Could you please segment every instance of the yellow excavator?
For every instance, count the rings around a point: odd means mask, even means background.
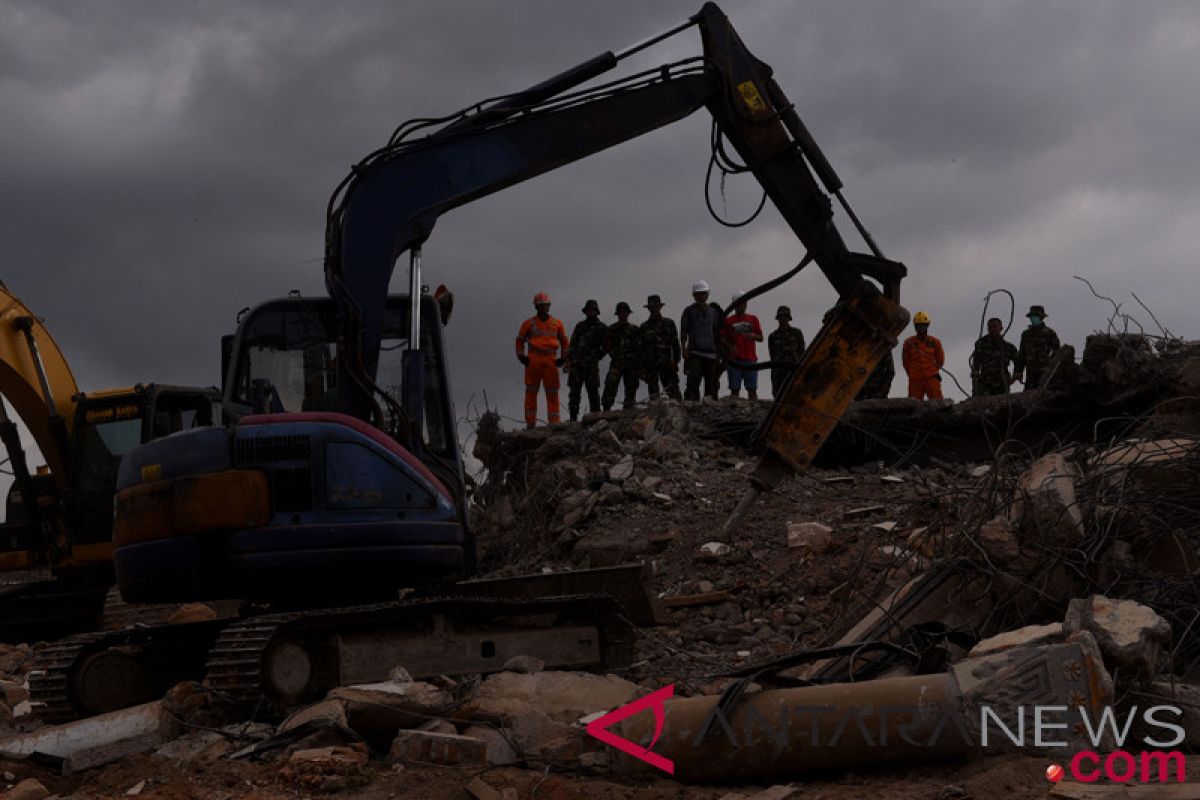
[[[0,524],[0,641],[27,641],[54,638],[94,626],[103,609],[106,594],[114,582],[112,532],[114,488],[121,459],[131,448],[171,433],[212,424],[217,390],[150,384],[80,393],[67,361],[42,321],[0,282],[0,435],[12,480],[6,498],[4,523]],[[8,406],[27,429],[45,464],[31,470],[17,423],[9,414]]]

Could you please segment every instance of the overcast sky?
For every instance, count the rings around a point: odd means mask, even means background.
[[[122,2],[0,2],[0,278],[47,322],[84,389],[143,381],[218,384],[219,336],[232,331],[238,309],[295,290],[321,296],[325,204],[351,163],[385,142],[395,125],[411,117],[441,115],[486,97],[520,89],[606,50],[622,48],[688,17],[698,3],[640,2]],[[846,194],[887,255],[909,265],[903,300],[910,310],[926,309],[962,384],[986,292],[1011,289],[1019,305],[1014,341],[1030,303],[1044,304],[1063,340],[1080,347],[1086,334],[1104,326],[1110,310],[1071,276],[1083,275],[1153,326],[1129,295],[1132,290],[1176,333],[1196,337],[1192,318],[1200,287],[1196,242],[1200,227],[1200,5],[1192,2],[814,0],[730,3],[726,10],[750,49],[769,65],[846,183]],[[695,277],[707,278],[719,300],[791,267],[802,251],[772,209],[743,230],[722,229],[705,212],[702,190],[708,155],[708,120],[702,111],[688,120],[453,212],[442,219],[423,251],[429,281],[453,287],[458,305],[448,332],[459,415],[484,396],[509,417],[520,417],[521,375],[511,344],[535,291],[546,291],[569,328],[587,297],[599,299],[607,320],[619,299],[641,308],[648,293],[661,293],[677,319]],[[798,324],[810,338],[834,293],[814,269],[753,306],[769,328],[776,304],[791,304]],[[691,30],[630,63],[633,70],[700,52],[699,36]],[[758,200],[752,177],[738,175],[727,188],[727,213],[740,219]],[[402,267],[392,287],[405,287]]]

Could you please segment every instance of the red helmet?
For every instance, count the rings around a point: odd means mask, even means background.
[[[551,302],[550,298],[546,293],[542,292],[538,292],[533,299],[533,305],[548,304],[552,303]]]

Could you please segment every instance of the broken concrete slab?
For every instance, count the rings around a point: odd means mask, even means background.
[[[516,750],[524,754],[543,755],[546,748],[559,740],[577,733],[569,724],[552,719],[544,712],[535,708],[507,718],[505,727]]]
[[[35,753],[62,759],[64,774],[119,759],[132,754],[152,750],[165,740],[162,704],[156,701],[145,704],[59,725],[45,727],[31,733],[20,734],[0,739],[0,755],[13,758],[23,758]]]
[[[482,740],[468,736],[444,734],[413,730],[402,730],[397,733],[389,752],[390,757],[404,763],[421,763],[445,765],[479,765],[486,764],[486,745]]]
[[[1076,495],[1075,484],[1080,472],[1059,453],[1051,453],[1036,460],[1018,480],[1018,495],[1010,513],[1010,520],[1019,525],[1027,537],[1051,547],[1071,546],[1078,543],[1084,534],[1082,512]]]
[[[832,542],[833,529],[819,522],[809,521],[810,522],[787,523],[787,543],[790,548],[804,548],[815,551],[824,551]]]
[[[318,719],[332,721],[343,727],[349,727],[346,702],[339,699],[326,699],[299,709],[283,720],[278,727],[278,731],[283,733],[294,729]]]
[[[489,676],[463,705],[456,716],[463,718],[485,717],[496,718],[510,718],[537,708],[556,721],[570,723],[592,712],[610,710],[631,700],[639,691],[635,684],[613,675],[603,676],[578,672],[552,671],[526,675],[507,672],[502,672]]]
[[[1016,530],[1011,521],[1006,517],[998,516],[984,523],[980,528],[978,534],[978,543],[993,564],[999,567],[1004,567],[1015,563],[1021,554]]]
[[[1069,635],[1078,631],[1089,631],[1095,636],[1102,652],[1117,666],[1130,666],[1145,674],[1152,674],[1155,670],[1163,646],[1171,642],[1171,629],[1169,623],[1150,608],[1133,600],[1115,600],[1100,595],[1070,600],[1063,630]]]
[[[996,653],[1016,647],[1027,647],[1050,643],[1061,643],[1066,637],[1062,623],[1053,623],[1045,625],[1027,626],[990,637],[979,642],[969,651],[968,657],[976,657]]]

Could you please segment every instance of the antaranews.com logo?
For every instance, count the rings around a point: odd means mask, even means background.
[[[990,750],[1046,750],[1060,756],[1070,746],[1065,733],[1071,731],[1091,745],[1071,754],[1065,766],[1053,762],[1046,770],[1046,778],[1054,783],[1066,777],[1085,784],[1105,779],[1117,783],[1186,783],[1187,762],[1179,747],[1186,739],[1182,708],[1168,704],[1118,710],[1106,705],[1096,714],[1081,706],[1049,705],[1021,706],[1002,711],[987,705],[978,706],[978,725],[970,724],[962,713],[943,710],[931,721],[929,708],[910,706],[816,706],[779,704],[769,715],[750,707],[741,708],[735,718],[715,701],[693,737],[670,737],[668,699],[675,697],[673,683],[611,711],[587,724],[587,734],[656,769],[676,776],[676,761],[654,750],[667,733],[670,751],[685,756],[688,748],[709,747],[708,737],[716,737],[733,752],[768,746],[775,753],[784,753],[791,738],[801,731],[803,742],[792,742],[807,750],[844,746],[867,747],[943,748],[953,752],[972,751],[984,755]],[[646,711],[653,715],[653,731],[646,741],[632,741],[613,730],[623,722]],[[1132,732],[1139,721],[1143,739],[1135,743]]]

